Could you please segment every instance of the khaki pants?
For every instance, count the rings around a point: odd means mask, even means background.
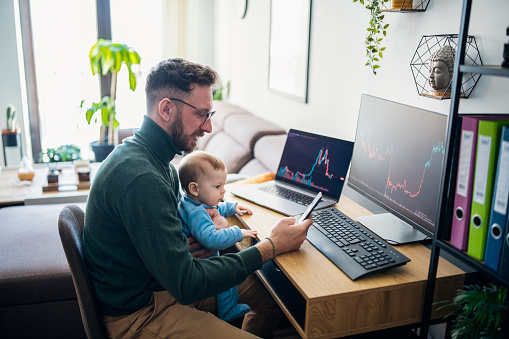
[[[248,304],[252,310],[246,314],[242,326],[242,330],[216,317],[217,310],[215,297],[208,298],[187,306],[179,304],[167,291],[155,292],[152,296],[151,301],[143,308],[127,316],[114,317],[104,316],[104,323],[111,338],[200,338],[254,338],[258,336],[264,338],[271,338],[279,320],[281,313],[277,305],[258,279],[255,274],[251,274],[239,287],[239,302]]]

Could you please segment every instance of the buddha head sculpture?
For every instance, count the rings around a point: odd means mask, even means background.
[[[429,71],[430,73],[428,81],[431,86],[435,91],[442,92],[446,91],[452,79],[454,62],[455,56],[455,49],[448,45],[446,45],[433,52],[430,58],[430,66]]]

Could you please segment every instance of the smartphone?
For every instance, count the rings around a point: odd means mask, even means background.
[[[301,216],[298,222],[296,223],[301,223],[309,217],[312,212],[321,200],[322,196],[322,194],[323,193],[319,192],[318,193],[313,200],[308,206],[306,210]]]

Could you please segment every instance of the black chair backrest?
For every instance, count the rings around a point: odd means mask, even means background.
[[[93,285],[84,260],[82,249],[82,239],[84,224],[84,211],[76,205],[69,205],[64,207],[59,216],[58,225],[60,237],[72,276],[79,305],[84,328],[88,338],[107,338],[106,332],[95,295]]]

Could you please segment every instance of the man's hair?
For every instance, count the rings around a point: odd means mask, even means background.
[[[180,98],[184,98],[188,96],[190,91],[194,89],[193,84],[211,86],[213,90],[219,85],[219,76],[211,67],[202,65],[184,60],[180,58],[163,60],[152,68],[147,77],[145,87],[147,106],[147,112],[150,113],[154,105],[164,98],[171,96],[176,96]]]
[[[431,64],[436,61],[441,61],[445,63],[447,65],[449,73],[451,76],[453,74],[453,70],[455,55],[455,49],[449,45],[445,45],[439,49],[434,51],[431,56],[430,59],[430,64]]]
[[[226,169],[225,165],[222,160],[218,157],[212,154],[202,151],[195,151],[190,153],[183,157],[179,164],[179,177],[181,185],[184,190],[189,193],[188,190],[189,183],[197,181],[199,177],[207,173],[211,169],[206,165],[209,164],[214,171],[225,171]]]

